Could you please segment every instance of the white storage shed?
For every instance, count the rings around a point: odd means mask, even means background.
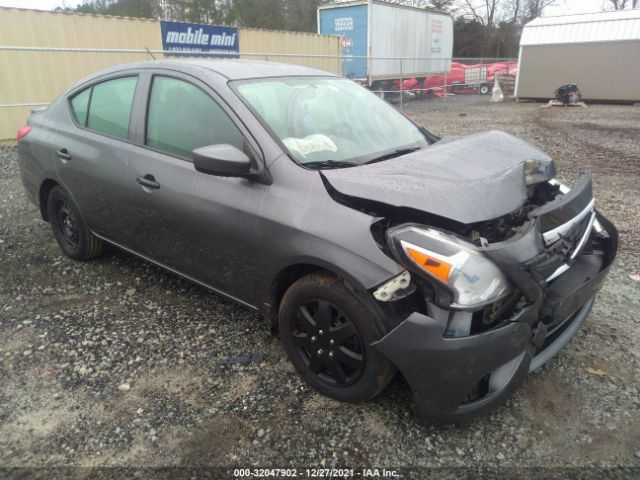
[[[640,10],[607,12],[543,18],[539,17],[525,25],[520,41],[519,66],[515,95],[519,99],[548,99],[553,97],[555,89],[562,84],[577,83],[585,100],[628,102],[640,102]]]

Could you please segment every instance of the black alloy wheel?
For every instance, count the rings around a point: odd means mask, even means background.
[[[367,299],[366,292],[355,293],[340,279],[330,274],[322,272],[309,274],[298,279],[287,289],[279,304],[279,333],[285,351],[296,369],[306,382],[325,395],[347,402],[360,402],[373,398],[383,390],[395,374],[395,369],[388,359],[371,346],[383,337],[386,331],[381,313],[375,306],[375,301]]]
[[[291,333],[299,355],[312,372],[329,385],[344,386],[352,385],[361,377],[365,364],[365,355],[362,338],[356,327],[350,318],[336,306],[326,300],[312,299],[301,305],[297,311],[297,320],[295,330]]]

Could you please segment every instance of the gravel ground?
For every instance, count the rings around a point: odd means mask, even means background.
[[[636,478],[640,475],[640,332],[640,107],[595,105],[587,109],[542,109],[539,104],[446,104],[439,100],[407,103],[406,109],[413,118],[438,134],[460,134],[497,128],[520,136],[547,150],[558,162],[560,178],[571,182],[584,167],[593,170],[599,208],[620,228],[620,254],[587,323],[570,345],[538,373],[532,375],[506,406],[464,425],[422,426],[415,418],[407,384],[399,377],[379,398],[362,405],[347,405],[324,397],[304,385],[287,360],[277,338],[270,334],[256,315],[123,252],[112,250],[98,260],[79,264],[62,255],[50,231],[22,190],[14,148],[0,148],[0,455],[1,477],[17,472],[9,467],[37,468],[60,467],[298,467],[320,466],[397,468],[401,476],[423,478],[436,471],[439,478],[461,474],[460,467],[472,467],[487,476],[504,466],[514,476],[584,476],[597,467],[600,475]],[[220,478],[232,478],[232,470],[204,470]],[[56,470],[43,470],[49,478]]]

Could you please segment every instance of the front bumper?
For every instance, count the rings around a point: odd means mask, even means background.
[[[617,229],[606,219],[598,214],[598,221],[609,237],[598,238],[598,248],[581,253],[573,259],[571,267],[548,284],[530,273],[524,274],[523,269],[505,268],[506,272],[525,294],[527,305],[502,325],[481,333],[465,337],[451,338],[443,336],[442,326],[437,320],[415,311],[379,341],[371,345],[384,355],[403,373],[415,397],[418,415],[426,422],[461,420],[483,413],[504,402],[526,378],[528,373],[540,367],[568,343],[588,316],[597,293],[604,281],[617,252],[618,238]]]

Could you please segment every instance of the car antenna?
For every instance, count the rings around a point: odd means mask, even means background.
[[[155,56],[153,54],[150,49],[146,46],[145,45],[145,49],[150,56],[151,56],[153,60],[156,60]]]

